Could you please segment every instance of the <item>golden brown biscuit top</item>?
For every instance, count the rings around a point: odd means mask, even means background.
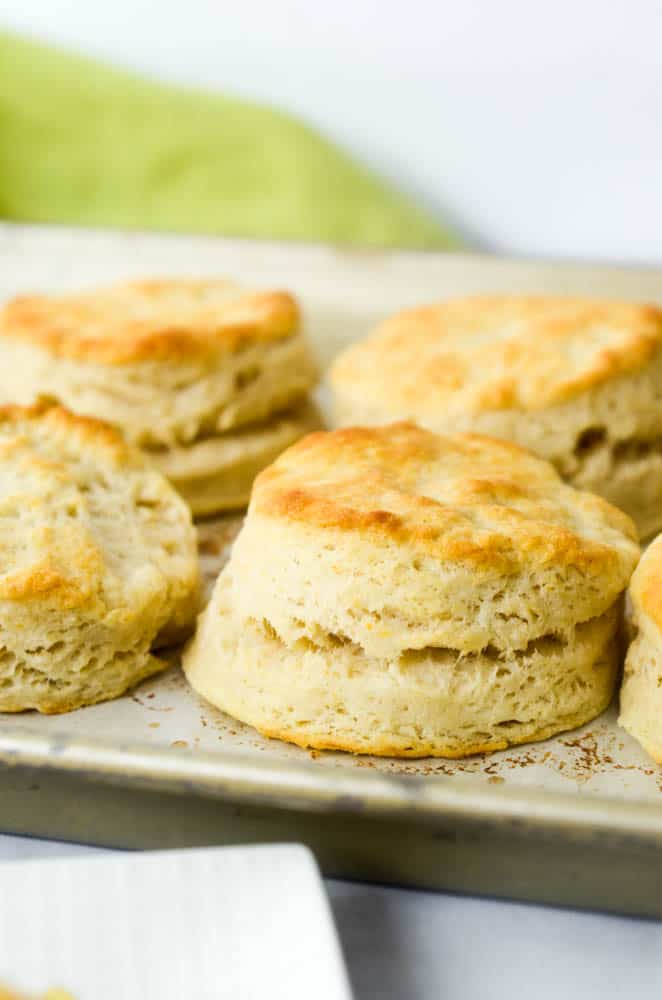
[[[631,596],[634,607],[645,614],[656,624],[658,628],[662,629],[662,533],[645,550],[631,580],[630,589]]]
[[[231,350],[246,342],[277,340],[295,333],[299,324],[299,309],[290,293],[279,291],[249,292],[226,280],[180,280],[134,281],[83,294],[22,296],[10,301],[0,313],[0,336],[29,342],[57,357],[112,365],[149,360],[183,359],[224,349]]]
[[[511,408],[533,410],[568,399],[595,385],[646,365],[662,344],[662,311],[652,306],[571,298],[498,296],[481,296],[451,301],[403,312],[387,320],[370,337],[344,351],[331,369],[331,383],[340,394],[355,395],[378,410],[414,417],[442,412],[467,414]]]
[[[95,608],[97,614],[128,615],[158,594],[167,594],[169,585],[180,579],[190,586],[196,575],[190,513],[173,489],[140,453],[125,444],[119,432],[98,421],[73,415],[63,408],[42,404],[31,407],[8,406],[0,408],[0,601],[31,603],[39,600],[54,609]]]
[[[512,444],[473,434],[436,435],[407,422],[375,428],[355,428],[311,434],[284,452],[274,464],[260,474],[255,483],[248,516],[257,515],[374,538],[379,544],[405,544],[415,553],[454,563],[470,564],[479,572],[506,574],[525,571],[539,564],[557,564],[564,569],[575,567],[584,574],[618,576],[623,589],[638,558],[637,532],[631,519],[599,497],[565,486],[551,465]]]

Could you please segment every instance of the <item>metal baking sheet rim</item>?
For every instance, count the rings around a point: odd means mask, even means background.
[[[137,744],[117,745],[102,741],[76,740],[55,734],[44,737],[15,728],[0,734],[0,766],[43,769],[116,785],[233,802],[312,812],[327,812],[405,820],[411,823],[446,824],[452,820],[501,828],[502,832],[541,833],[575,841],[596,837],[624,847],[624,841],[662,848],[662,810],[652,804],[633,801],[625,802],[605,796],[588,799],[556,792],[477,787],[461,776],[447,777],[330,772],[316,768],[314,762],[286,763],[261,759],[256,763],[249,754],[196,752],[170,748],[166,751]]]

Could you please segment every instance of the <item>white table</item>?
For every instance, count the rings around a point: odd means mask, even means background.
[[[539,1000],[575,1000],[625,1000],[659,1000],[662,993],[662,922],[586,914],[549,908],[457,897],[443,893],[417,892],[330,880],[326,882],[357,1000],[510,1000],[522,996]],[[96,850],[80,846],[0,835],[0,859],[82,853]]]

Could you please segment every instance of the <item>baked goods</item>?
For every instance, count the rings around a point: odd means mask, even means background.
[[[0,398],[8,402],[29,403],[41,396],[50,397],[77,412],[100,418],[120,428],[129,442],[150,453],[186,495],[195,513],[207,513],[246,503],[250,489],[248,470],[254,471],[312,427],[313,414],[305,398],[315,379],[315,368],[306,339],[299,327],[299,307],[286,292],[248,292],[227,281],[166,280],[134,282],[80,295],[20,297],[8,303],[0,314]]]
[[[662,312],[652,306],[568,298],[484,296],[452,301],[404,312],[386,321],[372,336],[344,351],[329,374],[338,424],[379,424],[408,417],[435,431],[474,431],[516,442],[552,462],[564,478],[576,487],[597,492],[633,516],[643,538],[662,528]]]
[[[305,402],[292,410],[278,414],[263,423],[239,427],[229,433],[214,435],[186,445],[150,451],[150,457],[157,467],[173,484],[197,516],[241,508],[247,505],[255,476],[289,446],[310,431],[321,427],[321,416],[313,402]]]
[[[584,722],[601,712],[611,700],[616,680],[621,599],[639,554],[634,525],[627,516],[596,496],[566,486],[551,465],[513,445],[472,434],[437,435],[403,422],[381,428],[356,428],[311,434],[285,452],[257,478],[245,522],[182,662],[190,683],[204,698],[265,734],[312,747],[401,756],[457,756],[543,738]]]
[[[30,408],[7,407],[0,409],[0,712],[14,712],[30,709],[52,714],[114,697],[166,665],[151,654],[151,648],[180,639],[189,631],[198,608],[198,570],[195,532],[187,506],[162,475],[135,449],[127,445],[116,430],[100,422],[76,416],[59,407],[43,405]]]
[[[662,763],[662,535],[658,537],[645,551],[633,575],[630,586],[631,619],[630,623],[631,641],[627,652],[620,698],[620,711],[619,724],[641,743],[645,749],[658,763]]]

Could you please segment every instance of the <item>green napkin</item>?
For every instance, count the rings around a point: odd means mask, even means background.
[[[349,157],[289,115],[247,101],[201,93],[151,82],[10,34],[0,33],[0,219],[214,233],[237,236],[324,241],[372,246],[449,248],[458,245],[455,237]]]

